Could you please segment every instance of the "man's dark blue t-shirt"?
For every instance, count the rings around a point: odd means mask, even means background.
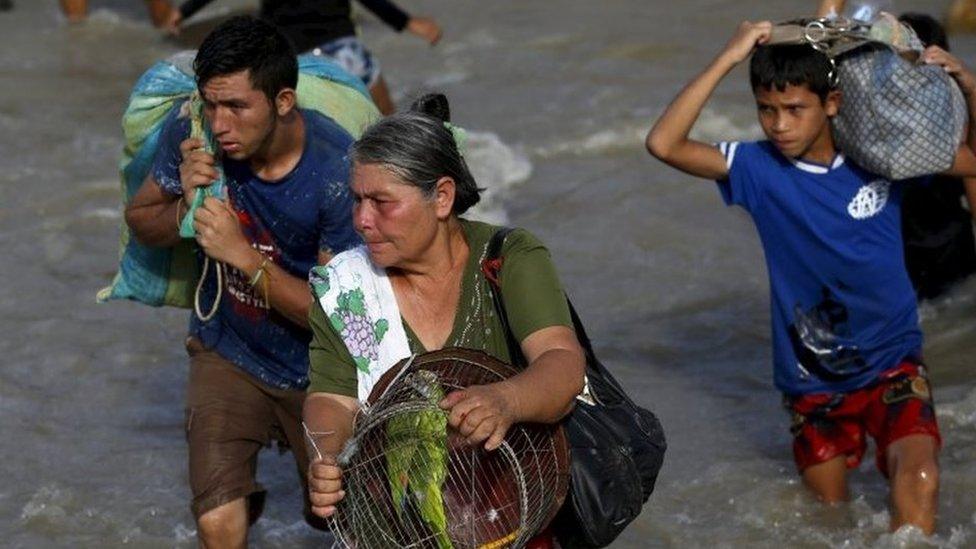
[[[351,221],[353,203],[348,185],[350,171],[347,156],[353,138],[334,121],[314,111],[301,110],[305,125],[305,146],[299,162],[289,174],[277,181],[265,181],[256,176],[246,162],[223,159],[228,200],[238,214],[242,230],[252,246],[292,275],[305,280],[317,260],[320,249],[338,253],[360,243]],[[190,334],[200,339],[204,345],[270,386],[289,389],[304,388],[307,384],[309,331],[294,324],[269,307],[258,288],[251,287],[248,275],[227,265],[219,310],[211,320],[203,322],[191,314]],[[152,172],[157,182],[166,193],[182,194],[179,176],[180,143],[189,136],[189,119],[176,117],[175,110],[162,132]],[[215,296],[215,277],[212,265],[200,298],[202,308],[207,311]]]
[[[775,386],[788,395],[847,392],[872,384],[880,373],[894,367],[905,357],[920,354],[922,343],[914,292],[907,274],[902,249],[900,208],[904,182],[893,183],[849,163],[839,154],[829,167],[786,158],[770,142],[723,143],[718,146],[726,158],[730,176],[718,184],[725,202],[743,207],[751,214],[763,245],[770,283]]]

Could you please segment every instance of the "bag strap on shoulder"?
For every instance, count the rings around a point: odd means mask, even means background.
[[[500,278],[504,257],[501,253],[506,237],[516,229],[509,227],[502,227],[494,234],[489,242],[486,256],[481,265],[481,269],[489,283],[494,306],[506,334],[506,341],[513,364],[522,368],[527,367],[528,363],[511,329],[504,303],[502,299]],[[566,295],[566,300],[576,336],[584,352],[586,364],[586,385],[583,396],[578,397],[591,404],[600,403],[600,398],[592,388],[591,380],[599,380],[602,387],[611,390],[618,397],[632,404],[633,402],[616,380],[596,356],[590,339],[571,300]]]
[[[507,312],[501,294],[500,274],[504,258],[501,254],[505,239],[515,229],[511,227],[502,227],[494,233],[489,242],[485,259],[481,262],[481,270],[488,281],[495,310],[505,332],[507,346],[513,365],[524,368],[528,365],[520,346],[511,329],[508,319]]]

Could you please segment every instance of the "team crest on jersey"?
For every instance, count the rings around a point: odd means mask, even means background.
[[[858,220],[870,218],[882,211],[887,202],[889,195],[890,182],[880,179],[871,182],[860,188],[857,194],[848,205],[848,212],[853,218]]]

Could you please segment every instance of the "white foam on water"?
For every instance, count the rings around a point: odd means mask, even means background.
[[[963,547],[968,546],[966,542],[970,540],[970,533],[963,527],[960,526],[951,528],[948,543],[954,547]]]
[[[136,526],[135,526],[125,529],[120,533],[122,538],[122,543],[125,544],[138,540],[143,536],[143,530]]]
[[[457,84],[466,81],[470,75],[467,71],[459,70],[449,71],[451,70],[441,72],[430,77],[425,80],[424,83],[427,88],[434,89],[449,86],[447,85]]]
[[[74,501],[72,492],[52,484],[43,486],[36,491],[28,502],[21,509],[20,520],[28,522],[35,520],[60,520],[65,518],[68,513],[62,505]]]
[[[543,145],[533,150],[534,154],[547,159],[562,156],[584,156],[599,155],[627,150],[641,150],[648,128],[648,121],[630,122],[620,127],[603,129],[574,139]]]
[[[950,422],[958,426],[965,426],[976,427],[976,390],[972,390],[968,395],[959,401],[946,403],[941,401],[936,409],[937,415],[940,422]]]
[[[918,305],[918,314],[920,322],[932,321],[938,317],[938,309],[936,305],[929,301],[924,301]]]
[[[490,49],[499,45],[499,39],[494,36],[487,28],[481,28],[469,33],[461,39],[453,39],[441,45],[440,46],[446,56],[453,56],[458,54],[462,54],[472,49],[478,50],[485,49]]]
[[[91,210],[89,210],[83,213],[83,218],[106,220],[117,220],[121,218],[121,214],[120,210],[113,208],[98,208]]]
[[[507,224],[508,216],[504,208],[504,203],[514,186],[527,180],[531,175],[533,167],[527,156],[504,142],[494,132],[468,131],[467,148],[465,159],[479,187],[483,188],[480,202],[470,210],[466,217],[496,224]]]
[[[656,528],[665,533],[675,546],[692,545],[713,542],[724,547],[728,531],[749,531],[768,542],[759,546],[845,547],[855,549],[879,548],[935,547],[949,549],[970,547],[973,531],[967,514],[961,523],[946,524],[939,534],[927,536],[916,528],[908,527],[893,533],[888,531],[891,518],[887,505],[887,486],[872,468],[866,474],[860,470],[852,476],[854,498],[847,504],[828,506],[817,503],[814,498],[801,484],[790,465],[777,466],[764,458],[710,465],[689,481],[660,487],[661,491],[651,503]]]
[[[915,526],[909,525],[905,525],[894,532],[881,535],[872,546],[879,549],[894,548],[910,548],[933,547],[937,548],[956,547],[960,547],[949,540],[943,539],[936,535],[930,536],[925,535],[921,529]]]
[[[656,115],[626,121],[616,125],[567,140],[542,145],[533,150],[534,154],[547,159],[566,155],[575,156],[594,156],[627,151],[642,151],[647,134]],[[756,122],[739,122],[731,116],[706,108],[691,133],[690,138],[706,142],[750,140],[761,138],[761,129]]]
[[[173,528],[173,533],[174,541],[178,543],[184,543],[196,540],[197,534],[196,528],[192,525],[187,525],[180,523]]]
[[[303,519],[291,522],[286,522],[269,518],[265,516],[254,526],[258,531],[252,535],[262,540],[264,544],[287,546],[290,540],[293,541],[310,535],[315,536],[320,536],[330,543],[323,542],[321,546],[328,547],[332,545],[332,534],[314,532]]]
[[[87,19],[86,23],[101,26],[136,28],[143,28],[150,26],[147,20],[139,20],[131,18],[128,14],[120,13],[109,8],[100,7],[91,10]]]
[[[89,13],[86,22],[90,22],[99,24],[119,25],[124,19],[120,14],[110,9],[102,7],[93,9]]]
[[[747,120],[739,120],[729,115],[717,111],[712,108],[705,108],[690,134],[690,138],[709,143],[713,143],[721,141],[740,141],[764,139],[761,128],[754,117]]]

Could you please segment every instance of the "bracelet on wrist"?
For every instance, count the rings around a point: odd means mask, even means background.
[[[180,195],[177,201],[176,206],[176,227],[178,234],[181,229],[183,216],[181,213],[182,207],[185,202],[184,196]]]
[[[270,309],[269,281],[270,275],[268,272],[268,266],[272,259],[262,254],[263,259],[254,275],[249,282],[252,288],[255,288],[260,282],[266,309]]]

